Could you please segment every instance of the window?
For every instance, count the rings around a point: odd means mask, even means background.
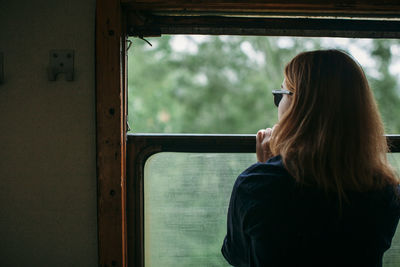
[[[219,153],[178,153],[166,152],[153,155],[146,162],[144,172],[144,258],[145,266],[229,266],[223,258],[220,252],[222,241],[226,233],[226,223],[227,205],[236,176],[256,161],[254,153]],[[400,259],[400,229],[393,238],[393,245],[385,254],[383,267],[397,267]],[[388,157],[399,174],[400,172],[400,153],[393,153]]]
[[[375,95],[388,133],[400,133],[400,122],[393,110],[400,105],[400,41],[390,39],[313,38],[299,37],[230,36],[187,35],[169,35],[146,40],[153,46],[137,38],[129,39],[133,43],[129,51],[128,106],[132,137],[157,142],[148,159],[143,162],[141,176],[143,215],[143,260],[145,266],[228,266],[219,251],[226,231],[226,213],[233,184],[238,174],[256,161],[254,153],[241,153],[254,151],[254,147],[236,150],[233,142],[230,154],[223,148],[206,143],[230,137],[237,140],[236,144],[254,139],[254,133],[263,126],[271,126],[277,122],[277,110],[273,103],[271,91],[281,86],[284,64],[301,51],[334,48],[350,52],[363,66]],[[392,249],[385,254],[384,266],[396,266],[400,261],[400,232],[394,237]],[[388,158],[400,174],[400,153],[391,153]],[[203,143],[195,144],[198,138],[203,138]],[[176,142],[165,143],[172,137]],[[229,136],[224,134],[251,134]]]
[[[280,87],[283,79],[283,70],[286,63],[300,52],[315,49],[339,49],[349,52],[364,68],[381,112],[387,133],[395,134],[400,133],[400,121],[395,111],[400,105],[400,40],[386,39],[376,39],[287,37],[184,35],[166,35],[161,37],[148,39],[152,46],[137,38],[131,38],[132,45],[129,51],[128,78],[128,118],[132,133],[188,133],[253,134],[263,127],[270,127],[277,122],[277,110],[273,102],[271,91]]]
[[[143,175],[145,159],[157,152],[164,151],[214,153],[253,152],[254,140],[253,136],[235,136],[221,139],[220,136],[203,136],[141,135],[137,134],[130,136],[127,144],[125,137],[126,103],[125,94],[124,53],[119,52],[125,50],[124,37],[128,35],[142,37],[157,36],[167,34],[257,35],[282,36],[337,36],[357,38],[400,38],[398,15],[400,15],[400,5],[395,1],[387,1],[383,4],[379,1],[344,1],[339,5],[328,5],[323,2],[296,1],[262,3],[258,1],[222,1],[178,2],[158,1],[104,1],[98,0],[96,7],[96,52],[97,140],[99,228],[99,265],[126,266],[144,266],[143,208]],[[392,151],[399,151],[399,136],[389,136],[393,144]],[[128,168],[125,168],[125,148],[128,155]],[[127,213],[125,218],[125,204],[127,204]],[[130,229],[125,229],[127,220]]]
[[[144,224],[145,266],[228,266],[220,251],[226,232],[226,222],[227,206],[234,181],[239,173],[255,162],[255,155],[247,153],[178,153],[166,152],[153,155],[146,162],[144,173]]]
[[[129,136],[129,151],[133,150],[134,144],[143,144],[142,152],[136,155],[141,158],[136,163],[137,176],[141,178],[128,185],[128,203],[134,203],[136,208],[141,210],[142,216],[135,220],[141,226],[136,226],[143,233],[141,244],[144,266],[159,266],[160,262],[165,266],[187,266],[191,264],[195,266],[203,265],[208,266],[225,266],[219,252],[223,235],[226,230],[226,212],[229,196],[236,176],[244,169],[255,161],[254,154],[254,136],[232,135],[164,135],[138,134]],[[400,231],[394,236],[392,248],[385,254],[384,266],[397,266],[399,261]],[[400,153],[391,153],[388,158],[400,174]],[[395,141],[396,147],[392,147],[392,152],[400,152],[399,141]],[[208,228],[208,235],[200,231]],[[400,139],[392,137],[394,141]]]

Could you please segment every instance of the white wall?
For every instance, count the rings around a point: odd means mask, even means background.
[[[67,1],[47,0],[25,0],[11,1],[1,0],[0,5],[0,51],[4,54],[5,83],[0,85],[0,266],[98,266],[97,243],[97,217],[95,149],[95,67],[94,62],[95,0],[71,0]],[[47,80],[46,70],[49,60],[50,49],[75,49],[75,81],[66,83],[63,75],[53,82]]]

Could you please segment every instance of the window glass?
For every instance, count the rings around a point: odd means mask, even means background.
[[[152,46],[137,38],[131,38],[133,44],[129,51],[128,71],[129,85],[128,109],[129,113],[128,118],[132,132],[169,133],[256,133],[258,129],[272,126],[277,121],[277,110],[273,103],[271,91],[280,87],[283,79],[283,69],[286,63],[299,52],[317,49],[337,48],[349,52],[364,68],[381,112],[387,133],[400,133],[400,119],[398,115],[400,104],[400,40],[333,38],[277,37],[241,36],[212,36],[194,35],[188,36],[180,35],[168,36],[148,38]]]
[[[250,165],[256,162],[255,154],[225,153],[158,153],[149,158],[145,164],[144,177],[144,226],[145,266],[167,266],[229,266],[223,258],[220,252],[223,239],[226,233],[226,219],[229,200],[232,188],[237,176]],[[384,255],[384,267],[394,267],[400,265],[400,229],[394,237],[391,249]],[[400,153],[389,154],[389,160],[400,174]]]
[[[400,174],[400,153],[388,153],[387,155],[390,163],[396,171],[399,176]]]
[[[236,177],[251,164],[256,162],[255,154],[227,154],[173,153],[157,153],[146,161],[144,176],[144,194],[145,232],[144,236],[145,254],[145,266],[229,266],[223,258],[220,252],[223,239],[226,233],[226,216],[231,191]]]
[[[394,237],[393,238],[391,247],[384,255],[384,262],[383,266],[386,267],[391,267],[400,266],[400,225],[398,225],[398,227]],[[395,169],[398,175],[400,175],[400,153],[389,153],[388,156],[389,161]]]

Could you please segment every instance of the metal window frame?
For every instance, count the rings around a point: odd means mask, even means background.
[[[127,144],[127,213],[128,235],[127,239],[128,245],[128,262],[134,266],[144,266],[144,185],[144,167],[147,159],[156,153],[165,152],[218,153],[255,153],[255,144],[256,140],[255,135],[233,135],[191,134],[129,134]],[[389,146],[392,153],[396,153],[400,152],[400,135],[386,135]]]

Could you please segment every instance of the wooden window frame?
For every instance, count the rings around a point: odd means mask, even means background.
[[[224,0],[204,1],[108,0],[96,0],[96,9],[96,148],[98,192],[98,242],[99,266],[128,266],[128,240],[130,240],[129,266],[143,266],[143,237],[140,183],[140,173],[146,157],[159,151],[182,150],[173,145],[175,141],[183,142],[190,138],[185,147],[192,150],[200,149],[190,145],[193,141],[204,148],[204,144],[214,143],[220,152],[230,150],[231,142],[241,139],[244,151],[254,150],[254,136],[237,136],[230,139],[225,136],[205,136],[143,135],[129,136],[129,150],[126,129],[127,106],[126,39],[128,35],[142,38],[148,36],[159,36],[163,34],[227,34],[250,35],[325,36],[385,38],[400,38],[400,3],[396,0],[379,1],[381,0],[339,1],[333,3],[311,0],[294,0],[268,1],[252,0],[228,1]],[[400,136],[389,136],[393,143],[392,152],[399,152]],[[130,209],[127,217],[127,181],[134,191],[129,196]],[[134,231],[128,232],[127,223],[133,223]],[[128,151],[130,169],[127,177],[127,153]]]

